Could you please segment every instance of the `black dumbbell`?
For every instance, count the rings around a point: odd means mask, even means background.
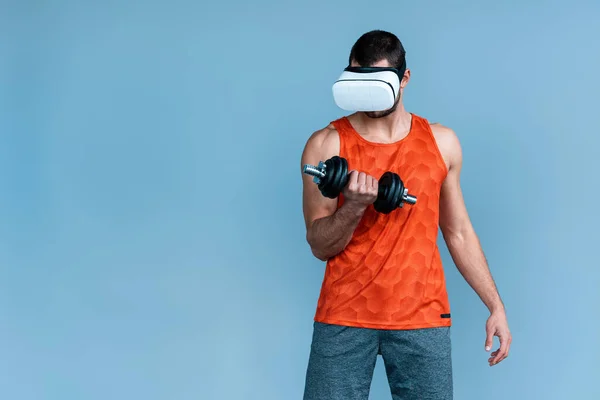
[[[319,189],[324,196],[332,199],[338,197],[342,190],[347,185],[349,176],[347,160],[338,156],[334,156],[324,162],[322,161],[316,166],[307,164],[303,166],[303,172],[314,177],[313,180],[317,184]],[[409,194],[398,174],[389,171],[384,173],[378,181],[378,196],[374,203],[374,207],[377,212],[387,214],[406,203],[413,205],[418,199],[414,196]]]

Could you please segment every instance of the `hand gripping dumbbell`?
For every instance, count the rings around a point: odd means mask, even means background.
[[[313,181],[317,184],[319,189],[324,196],[332,199],[338,197],[348,182],[349,177],[347,160],[338,156],[334,156],[326,161],[322,161],[316,166],[308,164],[303,166],[303,173],[313,176]],[[404,185],[398,174],[389,171],[384,173],[378,181],[378,196],[374,203],[374,207],[377,212],[387,214],[406,203],[413,205],[418,201],[416,197],[408,193],[408,189]]]

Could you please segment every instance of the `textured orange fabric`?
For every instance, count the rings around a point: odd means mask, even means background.
[[[388,214],[382,214],[375,211],[372,205],[368,207],[347,247],[339,254],[328,260],[314,320],[318,322],[376,329],[411,329],[446,326],[451,325],[449,304],[443,268],[437,242],[439,222],[439,201],[441,186],[447,174],[447,168],[440,153],[427,120],[413,114],[409,134],[403,139],[394,143],[374,143],[366,140],[356,132],[346,117],[332,122],[340,136],[340,156],[347,159],[350,170],[357,169],[378,178],[388,170],[398,173],[410,193],[417,197],[417,203],[413,205],[406,204]],[[344,198],[341,194],[338,201],[338,208],[343,204]]]

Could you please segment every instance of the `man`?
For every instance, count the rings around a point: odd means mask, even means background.
[[[360,37],[351,49],[348,70],[397,71],[398,92],[392,106],[384,110],[357,111],[310,135],[302,154],[301,165],[315,165],[334,156],[345,157],[351,170],[347,184],[338,198],[332,199],[323,195],[311,177],[303,173],[303,208],[307,232],[307,240],[314,255],[327,263],[314,322],[314,330],[306,377],[304,400],[368,399],[377,354],[382,355],[393,399],[453,399],[449,304],[441,258],[436,242],[439,227],[456,266],[490,311],[486,326],[485,350],[490,351],[494,336],[499,336],[500,348],[489,355],[489,366],[496,365],[507,357],[511,341],[505,310],[464,204],[460,183],[462,157],[460,143],[453,130],[406,111],[402,102],[403,92],[410,80],[410,70],[406,68],[405,52],[401,42],[393,33],[373,30]],[[378,178],[386,171],[396,172],[417,200],[415,204],[406,204],[387,214],[377,212],[373,206],[378,194]]]

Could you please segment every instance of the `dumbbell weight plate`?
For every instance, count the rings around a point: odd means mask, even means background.
[[[378,195],[374,205],[375,210],[384,214],[388,214],[397,208],[401,201],[404,188],[399,176],[395,173],[388,171],[382,175],[378,182]]]
[[[325,162],[325,171],[326,177],[319,186],[320,191],[324,196],[332,199],[338,197],[340,193],[346,185],[348,181],[348,165],[346,160],[338,156],[334,156]]]

